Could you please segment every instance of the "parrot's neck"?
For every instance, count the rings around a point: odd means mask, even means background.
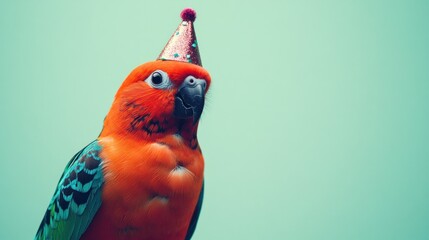
[[[158,141],[170,135],[180,135],[186,145],[193,149],[199,148],[197,137],[198,123],[194,124],[193,123],[192,119],[182,119],[168,118],[164,117],[163,119],[155,118],[150,118],[150,115],[134,116],[127,116],[109,113],[106,117],[100,137],[113,136],[111,135],[127,138],[132,138],[138,141]]]

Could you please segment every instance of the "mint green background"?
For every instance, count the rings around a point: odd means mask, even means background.
[[[116,90],[130,71],[139,64],[155,59],[179,23],[178,13],[189,5],[197,10],[198,18],[195,24],[204,66],[212,73],[213,83],[201,124],[199,137],[206,160],[206,195],[203,210],[194,239],[405,239],[429,239],[429,1],[213,1],[116,1],[30,1],[0,1],[0,113],[1,158],[0,177],[0,239],[31,239],[35,233],[63,168],[72,155],[97,136]]]

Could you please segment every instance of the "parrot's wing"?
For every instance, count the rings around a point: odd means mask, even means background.
[[[61,177],[53,197],[50,203],[36,235],[35,240],[55,240],[59,239],[64,240],[69,240],[79,239],[89,225],[101,205],[101,187],[103,183],[102,160],[99,156],[101,149],[97,141],[94,141],[87,146],[75,155],[70,161]]]
[[[201,210],[203,200],[204,192],[204,181],[202,187],[198,201],[193,214],[192,217],[185,239],[186,240],[190,240],[196,228],[196,227]]]

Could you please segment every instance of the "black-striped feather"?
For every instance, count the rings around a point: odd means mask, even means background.
[[[89,225],[95,214],[101,205],[101,187],[103,183],[102,164],[102,160],[99,156],[101,148],[97,141],[94,141],[79,152],[72,158],[66,167],[60,180],[36,235],[35,240],[79,239]]]

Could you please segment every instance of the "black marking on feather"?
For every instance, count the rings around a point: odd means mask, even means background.
[[[63,210],[68,208],[70,204],[70,201],[66,201],[68,200],[64,199],[64,195],[60,193],[58,201],[59,205],[59,207]]]
[[[190,145],[193,150],[197,149],[199,144],[198,143],[197,137],[196,133],[194,133],[191,140],[190,141]]]
[[[70,174],[68,178],[66,178],[70,181],[68,182],[71,182],[76,179],[77,175],[74,169]],[[64,187],[64,184],[63,185]]]
[[[50,210],[49,208],[47,209],[41,224],[45,223],[49,225],[51,221]]]
[[[154,133],[161,133],[165,132],[165,129],[159,120],[154,119],[150,119],[142,128],[148,135],[150,135]]]
[[[55,209],[54,207],[55,213],[59,213],[60,207],[58,201],[55,201],[54,203]]]
[[[130,129],[128,130],[133,131],[134,131],[142,127],[140,126],[143,125],[146,119],[146,118],[150,116],[150,114],[145,114],[143,115],[139,115],[135,117],[134,118],[131,122],[130,125]]]
[[[71,196],[69,195],[73,194],[74,190],[70,187],[66,187],[68,188],[64,188],[62,191],[62,193],[66,196]]]
[[[71,183],[70,178],[66,178],[64,181],[63,185],[66,186],[70,184]]]
[[[85,163],[85,168],[89,170],[92,170],[98,168],[99,164],[100,166],[100,161],[98,160],[94,160],[96,159],[92,158],[91,158],[86,157],[81,159],[84,159]]]
[[[84,185],[92,181],[93,180],[95,175],[94,174],[90,174],[83,170],[84,171],[79,172],[78,175],[78,181],[83,185]]]
[[[60,221],[69,221],[69,215],[81,214],[89,205],[94,213],[98,208],[97,203],[100,201],[94,199],[90,205],[88,201],[96,196],[103,181],[101,166],[102,161],[98,154],[101,149],[97,142],[94,141],[75,155],[69,162],[58,184],[57,188],[40,225],[35,239],[51,239],[57,225]],[[85,230],[90,222],[85,222],[82,228],[77,229],[73,234],[83,234],[79,231]]]
[[[88,199],[91,192],[90,191],[86,192],[83,192],[75,191],[73,195],[73,198],[74,202],[78,205],[86,204]]]
[[[137,104],[137,103],[133,101],[129,102],[127,101],[121,105],[119,110],[122,112],[129,111],[139,108],[137,109],[143,109],[143,107],[139,104]]]
[[[126,102],[125,105],[127,108],[135,108],[141,105],[137,104],[133,101],[131,102]]]

